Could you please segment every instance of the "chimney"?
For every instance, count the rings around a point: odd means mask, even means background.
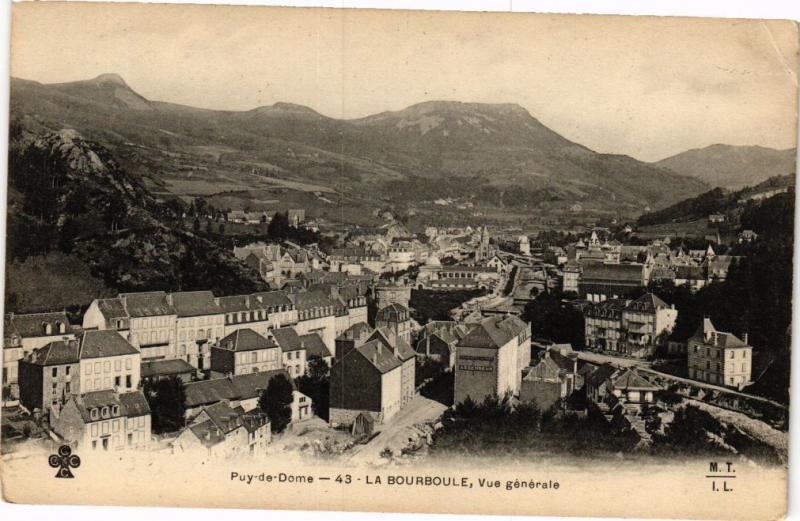
[[[743,342],[746,344],[748,344],[749,335],[746,331],[743,335]]]

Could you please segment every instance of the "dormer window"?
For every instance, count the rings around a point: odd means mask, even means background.
[[[58,323],[58,327],[59,331],[60,334],[64,334],[66,331],[66,327],[64,323]]]
[[[97,420],[98,418],[98,411],[96,408],[92,408],[90,411],[90,418],[93,420]]]
[[[43,330],[45,335],[51,335],[52,333],[52,325],[48,323],[44,323],[43,326]]]
[[[112,415],[117,416],[119,413],[119,406],[117,405],[113,405],[111,410],[112,414]]]
[[[109,415],[109,410],[108,406],[104,406],[102,409],[101,415],[103,418],[107,418]]]

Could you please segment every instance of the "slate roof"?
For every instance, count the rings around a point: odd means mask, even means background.
[[[392,303],[378,310],[375,320],[377,321],[392,322],[398,322],[408,320],[410,316],[408,308],[398,303]]]
[[[583,266],[582,282],[586,283],[595,280],[619,282],[640,283],[643,279],[643,265],[637,264],[600,264],[588,263]]]
[[[750,347],[745,342],[733,334],[728,332],[717,331],[710,319],[705,317],[693,336],[692,339],[708,345],[715,345],[723,348]],[[706,333],[712,336],[708,342],[705,341]],[[716,337],[716,345],[715,343],[714,336]]]
[[[252,293],[251,297],[257,300],[263,307],[271,307],[288,306],[289,310],[293,306],[293,302],[285,291],[277,290],[272,291]],[[256,304],[251,302],[251,306]]]
[[[599,385],[606,380],[616,373],[618,369],[610,364],[606,363],[599,366],[589,375],[587,377],[587,382],[591,383],[596,386]]]
[[[292,300],[298,311],[303,311],[317,308],[331,306],[332,308],[334,304],[330,298],[321,291],[305,291],[307,292],[296,293],[291,295]]]
[[[699,266],[676,266],[674,269],[676,279],[695,280],[705,280],[706,278],[703,267]]]
[[[509,342],[513,338],[521,333],[527,326],[522,320],[515,316],[510,315],[507,317],[495,316],[484,319],[478,324],[473,327],[471,331],[458,342],[457,347],[470,347],[494,349],[498,349]]]
[[[81,342],[81,346],[80,359],[88,359],[138,354],[140,352],[115,330],[90,330],[84,332]]]
[[[284,327],[272,331],[273,337],[283,352],[295,351],[303,349],[301,346],[301,339],[293,327]]]
[[[179,292],[170,294],[169,299],[176,312],[178,317],[193,317],[197,316],[221,314],[224,310],[216,303],[214,295],[211,291],[194,291],[192,292]]]
[[[615,389],[628,390],[659,390],[660,388],[634,370],[629,368],[620,374],[612,378],[612,383]]]
[[[561,372],[561,368],[550,358],[544,357],[535,365],[529,368],[523,379],[529,381],[540,379],[549,379],[558,378]]]
[[[291,382],[291,378],[285,368],[276,370],[252,373],[189,383],[185,384],[186,406],[190,408],[211,404],[223,400],[229,401],[250,399],[259,396],[261,390],[265,390],[271,378],[281,375]]]
[[[416,356],[415,352],[405,340],[399,337],[392,335],[388,329],[384,328],[377,328],[372,334],[368,340],[380,340],[388,349],[397,351],[396,355],[399,360],[406,361]]]
[[[23,338],[51,336],[61,336],[71,333],[69,321],[65,312],[50,312],[46,313],[20,314],[10,314],[5,316],[10,322],[11,326],[16,334]],[[44,324],[51,324],[51,335],[45,335]],[[59,324],[65,325],[65,333],[59,333]]]
[[[136,417],[150,414],[150,408],[141,390],[119,394],[112,390],[103,390],[85,393],[79,396],[74,396],[71,398],[75,403],[82,418],[85,423],[100,421],[107,418],[99,417],[93,421],[90,412],[91,409],[102,409],[102,407],[112,407],[115,405],[119,406],[119,414],[111,417]]]
[[[164,360],[143,361],[141,364],[141,378],[148,378],[158,376],[166,376],[183,374],[195,372],[195,368],[183,359],[168,359]]]
[[[220,340],[216,347],[231,351],[242,352],[274,348],[278,347],[275,341],[271,340],[248,328],[243,328],[235,331]]]
[[[257,300],[247,295],[236,295],[234,296],[218,297],[216,300],[219,307],[223,313],[230,313],[255,310],[262,310],[266,308]]]
[[[381,373],[384,374],[401,366],[401,362],[395,357],[391,349],[387,348],[380,340],[370,340],[352,350],[352,351],[345,356],[354,356],[357,354],[362,356],[374,367]]]
[[[119,298],[111,298],[107,299],[98,299],[98,309],[107,320],[122,318],[128,318],[128,313],[125,308],[123,300]]]
[[[306,358],[308,359],[312,357],[327,358],[332,356],[332,355],[322,339],[317,333],[311,333],[299,337],[303,347],[306,351]]]
[[[341,334],[336,340],[357,340],[363,337],[372,333],[373,329],[368,323],[364,322],[359,322],[352,325]]]
[[[26,362],[37,365],[47,366],[71,364],[75,364],[79,362],[79,347],[77,341],[54,341],[38,349],[33,350],[25,359]]]
[[[627,305],[627,309],[637,311],[653,312],[659,309],[669,308],[669,306],[660,298],[652,293],[648,293],[633,301]]]
[[[145,317],[171,315],[176,315],[176,311],[169,301],[166,293],[162,291],[150,292],[126,293],[119,294],[125,308],[130,317]]]

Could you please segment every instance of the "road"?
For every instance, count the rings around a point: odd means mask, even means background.
[[[705,389],[712,390],[731,395],[737,396],[772,405],[782,409],[787,409],[786,405],[777,402],[764,397],[741,392],[725,387],[711,384],[677,376],[652,369],[650,362],[636,359],[626,358],[585,351],[577,351],[579,358],[589,362],[599,364],[608,363],[620,367],[635,367],[643,372],[649,373],[660,377],[684,384]]]
[[[382,458],[381,453],[387,448],[393,451],[399,450],[408,445],[409,439],[418,435],[419,433],[414,426],[419,424],[433,422],[441,416],[448,407],[444,405],[416,394],[411,402],[399,412],[387,423],[381,426],[379,434],[364,445],[355,445],[348,459],[348,463],[365,464],[380,462]]]

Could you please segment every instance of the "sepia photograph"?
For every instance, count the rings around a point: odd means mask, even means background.
[[[740,520],[780,519],[787,515],[799,46],[797,22],[785,20],[90,2],[20,2],[12,6],[5,223],[0,478],[4,500],[11,503]]]

